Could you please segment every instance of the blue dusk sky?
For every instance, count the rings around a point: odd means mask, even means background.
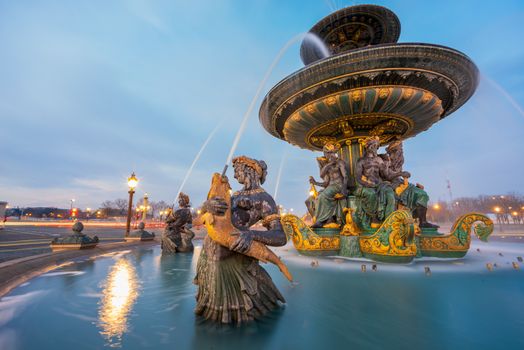
[[[128,1],[0,0],[0,198],[14,206],[55,206],[67,208],[72,197],[80,208],[100,206],[101,201],[127,197],[126,179],[133,170],[140,179],[138,196],[148,192],[151,199],[172,202],[193,159],[212,130],[222,123],[204,151],[183,191],[190,195],[196,207],[206,198],[211,174],[222,169],[243,116],[247,110],[262,78],[281,48],[294,37],[308,30],[319,20],[336,9],[361,3],[357,1],[208,0],[162,1],[133,0]],[[478,91],[464,107],[427,131],[405,142],[405,169],[412,173],[413,181],[423,183],[434,201],[449,199],[445,179],[450,179],[454,197],[513,192],[522,193],[524,182],[524,110],[524,1],[438,1],[398,0],[373,2],[392,9],[400,19],[402,28],[399,42],[422,42],[446,45],[464,52],[477,63],[482,76]],[[308,193],[308,175],[319,176],[314,152],[298,149],[269,135],[258,122],[258,109],[263,96],[274,84],[303,66],[299,56],[299,43],[295,43],[286,52],[269,77],[250,117],[235,154],[243,154],[267,161],[269,172],[264,188],[274,195],[279,167],[284,164],[276,202],[304,213],[303,202]]]

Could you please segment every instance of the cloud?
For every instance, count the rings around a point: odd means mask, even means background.
[[[0,5],[0,138],[4,147],[0,156],[0,196],[14,205],[47,205],[68,207],[70,198],[77,198],[77,205],[95,207],[103,201],[127,196],[126,179],[133,170],[140,179],[137,197],[147,191],[153,200],[172,200],[191,162],[206,138],[220,120],[227,120],[203,153],[185,187],[195,205],[206,198],[211,173],[222,169],[240,122],[265,72],[282,46],[292,37],[304,31],[329,12],[327,2],[229,1],[172,1],[62,2],[6,2]],[[505,192],[524,187],[520,176],[524,166],[518,161],[523,144],[523,120],[496,89],[482,83],[477,94],[465,107],[415,138],[406,141],[406,168],[435,198],[446,192],[445,177],[449,176],[456,195],[471,195],[487,192]],[[477,62],[483,74],[489,76],[508,92],[520,106],[524,106],[522,81],[524,46],[514,45],[524,33],[524,29],[517,20],[524,11],[522,4],[515,2],[502,7],[494,2],[438,2],[384,3],[397,13],[402,22],[402,41],[422,41],[448,45],[464,51]],[[286,207],[302,208],[308,189],[308,175],[318,176],[315,153],[295,148],[269,135],[259,124],[255,107],[235,153],[266,160],[270,169],[265,189],[274,194],[278,169],[285,149],[290,152],[282,173],[278,198]],[[294,45],[284,56],[271,76],[265,90],[302,66],[299,57],[299,45]],[[475,16],[464,17],[464,10],[476,9]]]

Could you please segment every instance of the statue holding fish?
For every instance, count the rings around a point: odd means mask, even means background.
[[[222,323],[241,323],[259,318],[268,312],[279,307],[285,300],[274,284],[268,273],[260,266],[259,261],[272,263],[278,266],[288,280],[292,279],[287,267],[280,260],[267,246],[283,246],[288,241],[281,225],[277,206],[274,200],[261,186],[264,182],[267,174],[267,167],[265,162],[242,156],[233,159],[234,177],[244,188],[232,194],[228,178],[217,173],[213,175],[212,182],[207,201],[203,204],[201,220],[205,223],[208,234],[205,239],[198,262],[195,282],[198,286],[196,313],[207,319]],[[249,228],[260,221],[266,230],[254,230]]]

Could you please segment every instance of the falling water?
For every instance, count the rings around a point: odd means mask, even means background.
[[[222,122],[220,122],[212,131],[202,145],[200,149],[196,155],[183,180],[178,190],[174,201],[175,203],[185,184],[191,174],[194,167],[207,145],[215,134],[222,124]]]
[[[485,75],[481,75],[481,79],[483,79],[489,83],[497,89],[510,103],[519,113],[520,115],[524,117],[524,110],[515,100],[508,92],[497,83],[496,82]]]
[[[287,157],[287,150],[283,155],[281,160],[278,172],[277,177],[274,194],[273,198],[276,202],[279,188],[280,182],[281,177],[283,168]]]
[[[306,41],[310,42],[316,46],[316,48],[320,50],[321,58],[322,59],[330,56],[331,55],[330,51],[326,45],[322,40],[321,38],[316,35],[316,34],[311,32],[307,32],[304,37],[304,41]]]
[[[333,1],[334,0],[325,0],[325,2],[330,9],[330,10],[334,12],[335,10],[336,12],[336,7]]]
[[[280,50],[259,84],[256,92],[246,112],[243,117],[241,124],[238,130],[226,161],[227,166],[231,161],[240,139],[247,125],[247,122],[264,87],[270,75],[279,61],[280,61],[284,53],[295,43],[306,38],[311,38],[316,45],[319,46],[323,54],[329,55],[329,52],[320,39],[313,34],[309,33],[301,33],[288,41]]]

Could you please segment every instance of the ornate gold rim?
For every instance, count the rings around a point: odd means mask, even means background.
[[[439,97],[430,91],[425,89],[403,85],[393,85],[385,85],[364,87],[345,90],[320,97],[308,103],[297,110],[290,115],[284,124],[282,131],[286,142],[293,144],[288,136],[289,123],[293,120],[300,110],[304,110],[307,108],[314,108],[315,104],[330,99],[330,98],[337,99],[344,95],[350,95],[359,92],[362,94],[369,90],[394,89],[409,89],[429,95],[431,100],[431,98],[436,100],[435,105],[442,105],[442,102]],[[349,115],[330,120],[316,127],[308,132],[304,141],[309,147],[318,148],[318,147],[311,144],[310,139],[313,133],[317,131],[321,128],[332,123],[336,123],[345,120],[358,119],[367,116],[385,116],[405,122],[408,124],[408,130],[401,136],[403,137],[409,134],[414,128],[415,124],[413,120],[400,114],[390,113],[384,113],[374,112],[372,113],[368,113]],[[355,136],[354,138],[365,137],[365,135]],[[337,141],[343,141],[347,139],[342,139]],[[441,110],[441,115],[445,111]]]
[[[316,149],[319,148],[311,142],[311,138],[314,136],[313,134],[322,128],[332,124],[338,123],[342,121],[351,120],[361,119],[369,117],[385,117],[390,118],[395,120],[399,120],[406,123],[408,128],[401,136],[402,137],[409,134],[414,128],[414,124],[412,120],[401,115],[390,113],[368,113],[362,114],[351,115],[333,119],[314,128],[307,133],[305,139],[305,143],[309,146]],[[348,141],[356,140],[361,139],[367,137],[367,135],[359,135],[340,139],[335,142],[342,143]],[[383,144],[388,142],[380,142]],[[287,143],[290,141],[286,139]]]
[[[276,119],[271,117],[281,114],[280,112],[284,105],[288,104],[290,100],[310,89],[314,88],[325,83],[326,83],[343,78],[375,72],[398,71],[405,71],[420,72],[434,75],[447,81],[453,86],[460,91],[459,86],[451,79],[446,75],[433,71],[419,68],[391,67],[386,68],[381,68],[366,70],[338,75],[318,82],[310,85],[296,92],[280,103],[274,110],[273,114],[268,116],[271,120],[271,125],[274,132],[278,133],[276,127]],[[399,85],[370,85],[366,87],[364,87],[369,89],[383,87],[400,87],[417,89],[430,92],[424,89],[411,86]],[[326,95],[321,99],[331,96],[331,95]],[[346,62],[346,64],[352,63],[354,60],[350,62]],[[336,95],[340,94],[338,92],[332,95]],[[343,91],[351,91],[352,89]]]

